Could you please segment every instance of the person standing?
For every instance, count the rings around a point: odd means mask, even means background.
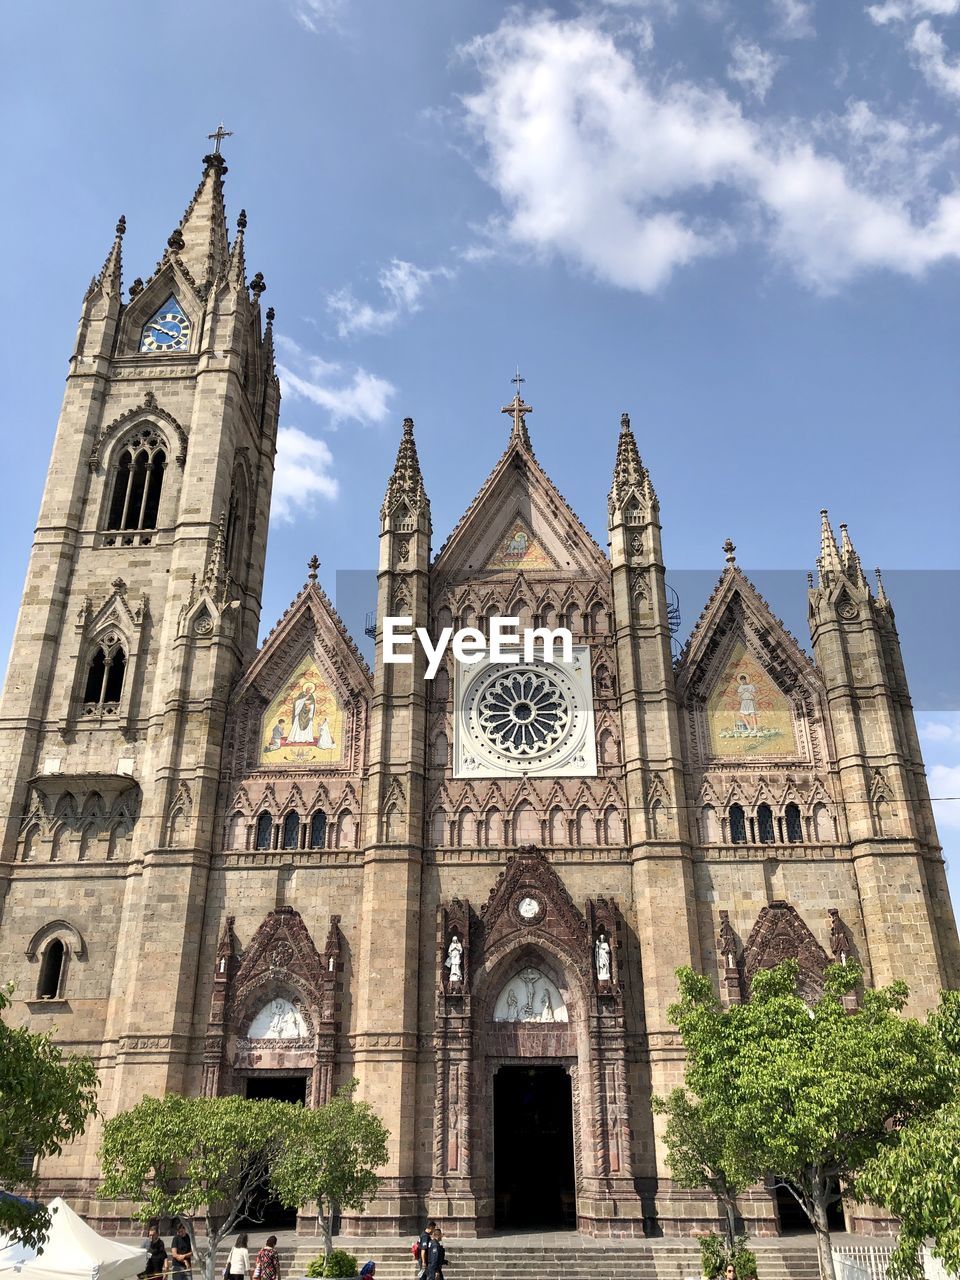
[[[442,1230],[437,1227],[433,1232],[427,1256],[426,1280],[444,1280],[442,1269],[445,1261],[445,1252],[442,1242]]]
[[[429,1220],[419,1238],[417,1258],[417,1274],[418,1280],[426,1274],[427,1266],[427,1257],[433,1233],[437,1228],[436,1220]]]
[[[160,1236],[156,1223],[151,1223],[144,1246],[147,1252],[147,1264],[142,1276],[147,1277],[162,1275],[165,1269],[167,1254],[165,1246]]]
[[[280,1280],[279,1256],[276,1249],[277,1238],[274,1234],[267,1238],[266,1245],[259,1250],[255,1263],[252,1280]]]
[[[237,1237],[235,1244],[231,1249],[226,1268],[226,1272],[230,1280],[246,1280],[250,1269],[250,1261],[248,1247],[248,1238],[247,1233],[240,1233]]]
[[[172,1261],[172,1273],[192,1273],[193,1245],[186,1226],[182,1221],[178,1220],[175,1224],[175,1233],[171,1242],[170,1254]]]

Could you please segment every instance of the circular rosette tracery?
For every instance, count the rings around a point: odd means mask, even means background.
[[[493,747],[504,754],[518,758],[532,758],[548,751],[564,737],[570,725],[571,715],[568,699],[558,684],[545,671],[525,669],[503,673],[489,683],[483,691],[477,706],[477,718],[481,731]]]

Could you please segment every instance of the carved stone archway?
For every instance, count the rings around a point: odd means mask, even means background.
[[[634,1186],[627,1089],[626,1042],[620,962],[625,927],[615,900],[590,900],[581,913],[543,852],[525,846],[510,860],[478,913],[468,901],[454,900],[438,910],[435,1132],[434,1167],[428,1206],[454,1234],[487,1234],[494,1226],[492,1111],[494,1074],[501,1065],[518,1064],[562,1064],[571,1076],[578,1227],[585,1232],[642,1234],[641,1206]],[[507,981],[529,966],[543,973],[559,992],[569,1020],[494,1020],[494,1009]],[[594,948],[602,934],[605,949],[602,979],[598,977]]]
[[[291,907],[283,907],[269,913],[243,952],[239,950],[234,930],[235,917],[227,917],[218,947],[210,1018],[204,1050],[204,1095],[215,1096],[235,1093],[244,1077],[274,1073],[307,1076],[306,1104],[315,1107],[329,1101],[334,1089],[338,1009],[337,988],[342,971],[340,917],[332,915],[323,955],[318,952],[300,914]],[[248,1032],[255,1016],[271,999],[291,1003],[301,1021],[303,1034],[250,1038]]]

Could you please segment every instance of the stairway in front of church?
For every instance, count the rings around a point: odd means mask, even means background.
[[[569,1244],[533,1244],[524,1235],[505,1235],[479,1241],[447,1238],[446,1280],[599,1280],[701,1280],[698,1246],[690,1241],[602,1241],[573,1235]],[[763,1241],[754,1245],[758,1261],[758,1280],[818,1280],[819,1273],[814,1238]],[[409,1244],[337,1237],[333,1244],[357,1256],[359,1266],[369,1258],[377,1262],[377,1280],[416,1280]],[[305,1276],[306,1265],[322,1251],[321,1241],[290,1235],[280,1241],[282,1274],[290,1280]],[[220,1269],[227,1258],[225,1252],[219,1263]]]

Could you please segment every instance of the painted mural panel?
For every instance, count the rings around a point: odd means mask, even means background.
[[[342,759],[343,741],[343,711],[332,687],[317,665],[312,655],[306,655],[291,677],[269,705],[261,721],[260,761],[264,764],[338,763]]]
[[[497,546],[486,565],[486,569],[524,569],[528,570],[553,569],[557,567],[523,521],[517,520]]]
[[[778,757],[795,756],[797,749],[791,702],[741,642],[732,652],[721,677],[706,702],[711,752],[714,756],[728,758]]]

